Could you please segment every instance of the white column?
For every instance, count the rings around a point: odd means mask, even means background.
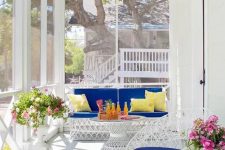
[[[118,71],[119,67],[119,60],[118,60],[120,56],[118,55],[120,55],[119,51],[119,47],[118,42],[119,42],[118,29],[118,20],[119,22],[118,17],[119,13],[118,9],[119,3],[118,5],[119,1],[115,1],[116,9],[116,19],[115,17],[116,21],[116,26],[115,31],[116,29],[115,34],[115,46],[116,50],[115,55],[116,55],[115,60],[116,58],[115,63],[116,70],[115,75],[116,81],[115,79],[116,85],[116,87],[119,88],[119,81],[118,83],[119,75],[119,69]]]
[[[170,67],[171,91],[172,91],[171,95],[172,107],[173,111],[176,110],[177,106],[180,108],[202,108],[203,104],[203,87],[198,83],[202,79],[203,61],[203,31],[202,24],[203,26],[202,9],[202,0],[171,0],[170,3],[170,48],[171,52]]]
[[[29,40],[28,42],[29,36],[29,14],[30,10],[29,8],[30,4],[30,0],[24,0],[23,2],[15,0],[14,1],[14,12],[13,41],[13,85],[15,89],[18,89],[27,90],[30,80],[30,61]],[[15,138],[18,144],[22,147],[22,143],[28,139],[29,137],[29,131],[26,127],[18,125],[16,125],[16,130],[15,128],[16,133]]]
[[[22,37],[23,33],[23,18],[22,3],[18,3],[18,1],[14,1],[14,10],[13,8],[14,13],[13,32],[13,53],[12,51],[13,57],[13,66],[12,64],[13,70],[13,88],[16,90],[21,90],[22,88],[23,81],[22,78],[22,68],[23,46],[23,41]]]
[[[225,91],[224,93],[225,85],[225,71],[224,67],[225,61],[225,53],[224,49],[225,45],[225,40],[224,36],[225,32],[225,21],[224,17],[225,11],[225,1],[223,0],[209,1],[211,0],[205,0],[205,26],[206,26],[205,30],[206,38],[205,37],[206,45],[206,58],[205,56],[206,62],[206,95],[205,93],[206,101],[206,108],[208,108],[210,112],[214,114],[219,116],[219,120],[222,125],[225,125],[225,113],[224,109],[225,103]]]
[[[22,16],[23,26],[22,30],[23,34],[22,33],[21,38],[23,38],[23,49],[22,47],[23,53],[23,90],[26,91],[30,90],[31,84],[31,43],[30,36],[31,38],[31,0],[24,0],[23,3],[19,2],[23,5],[22,12],[23,12]],[[31,134],[31,129],[25,126],[17,125],[17,135],[21,134],[21,128],[23,128],[22,132],[23,138],[23,142],[28,140],[30,138]],[[20,143],[19,141],[18,144]]]
[[[64,98],[64,92],[65,74],[64,67],[65,63],[64,48],[64,37],[65,19],[64,15],[65,7],[65,1],[61,0],[55,0],[54,3],[54,35],[54,45],[55,55],[54,60],[55,70],[54,68],[55,74],[55,83],[57,84],[56,87],[56,94],[61,97]]]
[[[23,90],[26,91],[30,90],[31,84],[31,0],[24,0],[23,3],[19,2],[22,6],[23,4],[23,15],[22,13],[23,19],[23,27],[21,31],[24,33],[22,35],[23,39],[23,49],[22,47],[23,53]]]
[[[40,63],[41,65],[40,70],[41,68],[40,77],[41,75],[40,79],[41,85],[42,86],[46,85],[47,81],[47,0],[41,0],[41,58]]]

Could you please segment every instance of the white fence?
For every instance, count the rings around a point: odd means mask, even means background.
[[[120,49],[120,65],[121,67],[119,71],[119,76],[123,78],[124,77],[130,77],[149,78],[168,78],[169,76],[169,50],[167,49],[135,49],[131,48],[129,49]]]

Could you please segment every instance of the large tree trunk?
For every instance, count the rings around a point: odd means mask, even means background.
[[[115,53],[115,38],[112,33],[109,32],[105,25],[105,13],[104,8],[102,2],[102,0],[95,0],[95,5],[97,9],[97,16],[94,16],[85,11],[83,5],[83,0],[75,0],[73,1],[68,1],[67,6],[70,6],[70,9],[72,9],[74,13],[74,15],[77,21],[77,24],[79,24],[86,28],[87,29],[89,29],[95,33],[95,37],[91,40],[89,41],[85,41],[87,42],[87,46],[84,48],[84,52],[86,53],[92,51],[106,50],[107,51],[110,53]]]
[[[97,14],[95,17],[94,15],[89,13],[84,9],[83,4],[83,0],[67,0],[66,3],[66,7],[74,12],[74,15],[76,19],[78,24],[82,25],[84,28],[89,29],[95,33],[95,37],[91,40],[90,41],[86,41],[87,45],[84,49],[85,53],[89,52],[90,51],[97,51],[102,50],[106,51],[115,52],[115,35],[112,34],[107,28],[105,24],[105,11],[103,5],[102,0],[95,0],[95,6],[97,10]],[[143,22],[143,17],[145,13],[151,14],[156,7],[157,6],[162,3],[166,2],[168,0],[153,0],[142,6],[144,7],[141,13],[140,12],[140,8],[136,7],[139,3],[135,0],[123,0],[124,4],[127,5],[128,11],[133,14],[132,15],[133,19],[133,23],[137,25],[137,29],[133,29],[133,36],[135,40],[135,47],[141,48],[145,48],[146,46],[143,34],[142,24],[144,21]],[[122,42],[118,41],[120,47],[128,47],[130,46]]]

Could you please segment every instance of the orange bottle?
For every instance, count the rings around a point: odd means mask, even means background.
[[[108,102],[106,105],[106,116],[107,120],[110,120],[111,118],[111,111],[110,104]]]
[[[116,110],[118,115],[122,114],[121,113],[121,110],[119,102],[117,102],[117,106]]]
[[[116,104],[112,103],[111,114],[111,118],[116,120],[118,117],[115,107],[115,105]]]
[[[124,115],[127,116],[128,116],[128,109],[127,102],[125,102],[124,105]]]

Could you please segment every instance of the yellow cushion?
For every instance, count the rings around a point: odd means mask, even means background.
[[[73,107],[75,112],[91,112],[91,109],[88,102],[86,97],[85,94],[79,95],[69,94],[67,95]]]
[[[131,107],[130,111],[133,112],[154,112],[154,102],[147,99],[131,99]]]
[[[145,98],[151,100],[149,101],[153,101],[154,103],[154,109],[157,111],[161,111],[166,112],[166,92],[161,92],[153,93],[155,92],[150,92],[146,90],[145,93]]]

